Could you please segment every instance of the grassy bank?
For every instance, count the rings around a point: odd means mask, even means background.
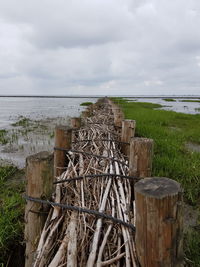
[[[136,129],[136,136],[146,137],[154,139],[155,143],[153,165],[153,176],[169,177],[181,183],[181,184],[184,189],[185,202],[197,208],[199,207],[200,201],[200,153],[188,150],[187,144],[191,143],[198,146],[200,143],[200,115],[194,115],[178,113],[171,111],[157,110],[161,106],[157,104],[128,102],[125,100],[118,98],[114,100],[122,107],[126,119],[135,119],[137,124]],[[190,264],[189,266],[200,266],[200,232],[196,229],[187,234],[187,246],[185,247],[186,255]]]
[[[20,180],[23,175],[23,171],[19,171],[16,167],[12,166],[0,166],[0,266],[8,266],[8,262],[12,261],[12,257],[15,257],[15,261],[19,260],[18,257],[21,252],[23,236],[23,224],[24,202],[22,199],[21,194],[24,189],[24,183]]]
[[[84,102],[79,105],[81,106],[89,106],[93,104],[92,102]]]

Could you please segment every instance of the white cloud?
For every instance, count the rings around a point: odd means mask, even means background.
[[[200,2],[196,0],[187,1],[183,0],[165,1],[155,0],[72,0],[45,0],[41,1],[9,0],[5,1],[0,0],[0,94],[8,93],[47,94],[155,94],[199,94],[200,77],[199,72],[200,36],[199,32],[200,18]]]

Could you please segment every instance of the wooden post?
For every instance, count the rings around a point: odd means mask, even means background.
[[[81,118],[79,117],[75,117],[71,118],[71,127],[74,128],[80,128],[81,126]]]
[[[136,121],[134,120],[123,120],[122,123],[122,130],[121,141],[124,142],[130,143],[128,144],[124,144],[122,143],[122,151],[126,156],[130,156],[130,144],[131,137],[134,137],[135,133]]]
[[[143,177],[150,177],[151,175],[152,168],[153,148],[153,141],[152,139],[144,138],[136,138],[132,137],[130,141],[130,149],[129,168],[129,174],[130,176]]]
[[[48,152],[41,152],[34,155],[27,157],[26,162],[26,177],[27,181],[26,192],[27,196],[37,198],[50,199],[51,197],[53,186],[53,154]],[[39,203],[36,203],[28,200],[25,209],[25,230],[26,250],[25,254],[26,256],[25,262],[25,266],[28,267],[32,266],[34,258],[34,254],[37,248],[38,242],[46,219],[48,212],[49,208]]]
[[[71,148],[72,136],[72,128],[66,127],[68,126],[64,126],[60,125],[62,126],[57,126],[55,129],[55,147],[58,148],[65,149],[69,149]],[[60,176],[63,172],[65,170],[64,167],[66,167],[67,163],[66,152],[64,151],[60,151],[55,149],[54,154],[54,172],[55,176]]]
[[[112,110],[114,110],[114,125],[117,127],[122,127],[123,114],[120,108],[116,108]]]
[[[183,226],[182,203],[182,190],[179,183],[173,180],[166,178],[157,178],[146,178],[141,180],[135,184],[136,223],[136,248],[139,261],[142,267],[177,267],[183,266],[183,252],[182,243],[183,231],[182,224]]]
[[[82,112],[81,117],[84,118],[86,118],[90,116],[90,112],[87,110],[83,111]]]

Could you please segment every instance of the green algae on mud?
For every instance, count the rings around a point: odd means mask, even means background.
[[[122,109],[126,119],[132,119],[136,120],[136,136],[145,137],[154,139],[155,144],[154,149],[153,167],[152,174],[153,176],[168,177],[177,181],[182,185],[184,192],[185,202],[193,206],[197,214],[200,215],[199,211],[200,197],[200,152],[188,150],[186,144],[193,143],[200,145],[200,114],[193,115],[189,114],[177,113],[173,111],[159,110],[162,106],[158,104],[137,102],[129,102],[121,98],[112,98]],[[200,260],[199,245],[200,247],[200,228],[198,220],[196,226],[190,229],[187,233],[185,239],[185,245],[186,261],[189,265],[187,266],[199,266]]]

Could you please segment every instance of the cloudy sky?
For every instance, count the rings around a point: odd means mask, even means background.
[[[0,0],[0,94],[35,94],[48,95],[105,94],[109,95],[116,94],[132,95],[137,94],[151,95],[162,94],[200,94],[200,0],[83,0]]]

